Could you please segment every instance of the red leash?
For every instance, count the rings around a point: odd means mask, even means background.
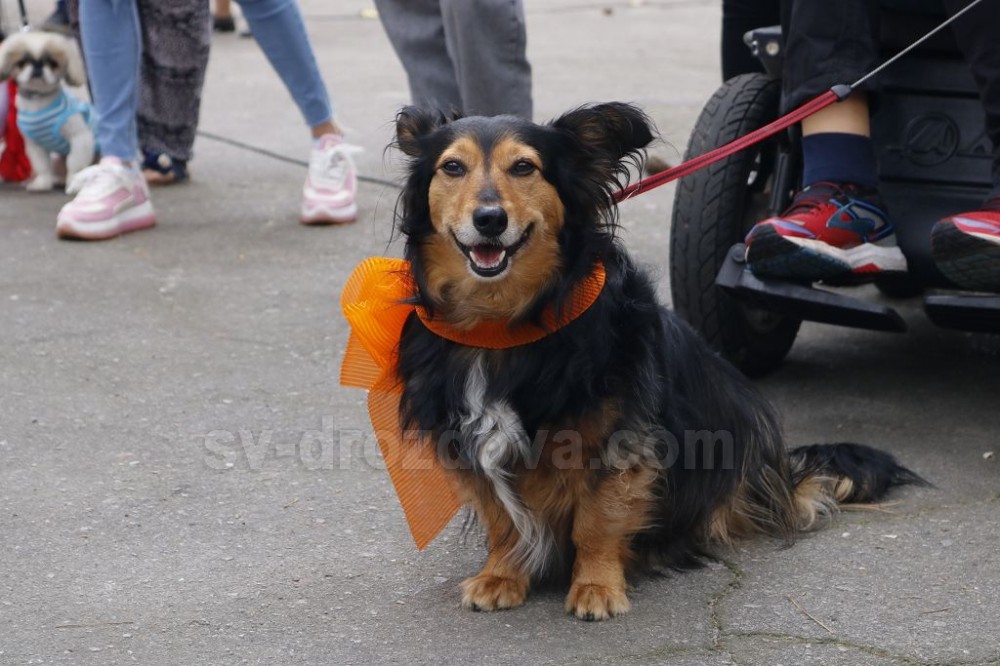
[[[853,88],[846,85],[838,85],[812,100],[767,125],[711,151],[691,159],[681,164],[650,176],[619,191],[614,197],[616,204],[620,202],[690,174],[759,142],[799,122],[803,119],[847,97]]]

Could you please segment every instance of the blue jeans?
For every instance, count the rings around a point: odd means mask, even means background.
[[[302,15],[296,0],[237,0],[256,40],[289,91],[310,128],[330,120],[333,116],[332,107],[307,35]]]
[[[130,161],[136,159],[138,148],[136,117],[139,101],[139,83],[142,43],[140,33],[140,0],[82,0],[80,7],[80,28],[98,120],[97,137],[103,155]],[[240,4],[255,38],[293,97],[307,124],[311,127],[332,119],[332,108],[306,33],[301,13],[296,0],[242,0]]]

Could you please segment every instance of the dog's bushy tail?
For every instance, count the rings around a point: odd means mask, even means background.
[[[793,498],[802,531],[817,527],[842,504],[865,504],[879,501],[894,487],[906,485],[930,485],[921,476],[899,464],[891,454],[864,445],[847,443],[809,445],[789,451],[789,460],[793,490]]]

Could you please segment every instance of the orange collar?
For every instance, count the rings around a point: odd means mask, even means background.
[[[493,349],[503,349],[533,343],[572,322],[590,308],[600,295],[605,281],[604,266],[598,263],[593,271],[574,291],[561,318],[550,307],[543,312],[540,325],[525,322],[512,327],[504,320],[486,321],[469,330],[456,329],[444,321],[432,318],[423,308],[406,303],[417,294],[408,261],[373,256],[358,265],[348,280],[341,296],[341,305],[351,330],[341,370],[341,385],[368,389],[369,414],[388,470],[418,549],[423,549],[447,524],[458,510],[460,502],[430,443],[414,441],[402,431],[399,420],[399,402],[403,387],[397,374],[398,348],[405,322],[414,311],[425,326],[437,335],[466,346]]]

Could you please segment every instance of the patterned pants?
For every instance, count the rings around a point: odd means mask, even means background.
[[[139,102],[137,116],[137,127],[140,149],[165,153],[176,159],[190,160],[198,124],[201,98],[212,33],[209,0],[172,0],[165,2],[154,0],[137,0],[142,44]],[[68,0],[68,8],[74,28],[78,30],[79,0]]]

